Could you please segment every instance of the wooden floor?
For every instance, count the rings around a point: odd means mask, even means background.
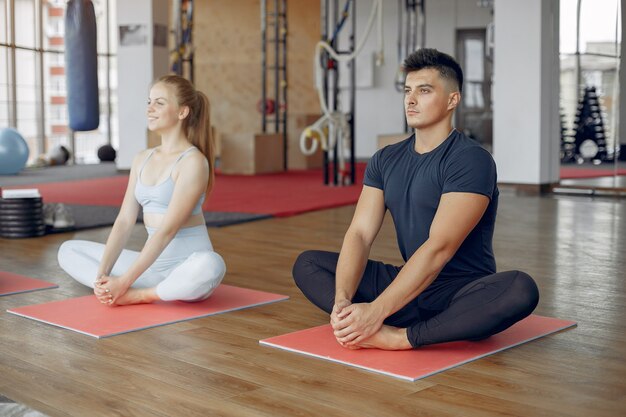
[[[350,207],[321,211],[288,218],[266,220],[210,230],[214,245],[229,265],[226,283],[290,295],[288,301],[99,340],[5,313],[8,308],[84,295],[91,292],[64,275],[56,263],[56,251],[63,240],[74,238],[104,241],[108,228],[25,240],[0,240],[0,269],[53,281],[61,288],[0,298],[0,394],[53,416],[423,416],[620,416],[626,408],[626,200],[615,198],[601,200],[582,197],[534,197],[502,192],[495,244],[499,270],[521,268],[536,278],[542,297],[535,313],[578,321],[579,326],[508,350],[413,383],[258,345],[260,339],[325,323],[328,319],[301,296],[291,279],[291,265],[299,252],[310,247],[337,251],[354,209]],[[388,217],[372,253],[374,258],[397,263],[400,259],[391,222]],[[146,234],[139,225],[129,247],[139,250]]]

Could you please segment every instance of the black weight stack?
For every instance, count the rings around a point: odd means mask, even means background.
[[[24,238],[41,236],[45,234],[46,229],[43,217],[43,202],[41,197],[33,198],[14,198],[6,199],[0,198],[0,237],[7,238]]]

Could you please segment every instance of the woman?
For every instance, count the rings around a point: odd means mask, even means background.
[[[226,269],[222,257],[214,251],[208,235],[201,207],[214,182],[214,153],[210,135],[209,104],[206,95],[194,88],[190,82],[180,76],[168,75],[157,80],[151,88],[147,108],[148,128],[161,136],[161,145],[141,152],[133,159],[128,185],[122,205],[106,244],[84,241],[66,241],[59,249],[58,258],[60,266],[77,281],[92,288],[101,303],[112,305],[147,303],[162,300],[200,301],[208,298],[222,280]],[[123,249],[133,229],[141,206],[143,210],[143,220],[149,237],[140,253]]]

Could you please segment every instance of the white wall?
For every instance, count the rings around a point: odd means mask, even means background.
[[[398,16],[398,2],[386,0],[384,4],[384,49],[385,57],[384,66],[374,68],[373,55],[377,44],[375,31],[371,34],[357,63],[357,79],[368,79],[369,77],[359,77],[359,67],[369,71],[373,67],[373,78],[370,86],[364,87],[362,82],[357,82],[355,121],[356,149],[356,158],[369,158],[376,150],[376,139],[378,134],[392,134],[404,132],[403,93],[395,90],[394,82],[400,63],[397,54]],[[426,2],[426,47],[434,48],[451,55],[455,54],[456,29],[469,28],[484,28],[493,19],[489,9],[478,7],[476,0],[438,0]],[[373,0],[358,0],[357,5],[357,27],[356,34],[358,43],[365,28]],[[348,95],[346,90],[342,98],[347,101]]]
[[[494,72],[494,138],[493,151],[498,168],[499,182],[525,184],[546,184],[558,182],[559,152],[559,56],[558,52],[559,16],[559,0],[532,0],[521,2],[514,0],[495,0],[495,45]]]
[[[167,47],[153,47],[153,38],[154,24],[158,24],[168,26],[168,19],[169,9],[168,0],[134,0],[130,1],[117,1],[118,42],[117,51],[119,141],[119,147],[116,160],[117,168],[121,170],[130,169],[134,156],[139,152],[147,147],[147,133],[146,102],[149,92],[150,85],[153,80],[167,73],[168,69],[168,52]],[[119,27],[125,25],[145,25],[146,42],[135,45],[121,45],[119,37]]]

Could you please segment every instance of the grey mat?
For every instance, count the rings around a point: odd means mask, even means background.
[[[128,172],[118,172],[114,162],[106,162],[97,164],[83,165],[59,166],[32,168],[28,168],[24,169],[15,175],[0,175],[0,187],[19,186],[55,182],[60,182],[74,180],[88,179],[108,177],[119,175],[123,175],[127,176]]]
[[[17,403],[6,397],[0,395],[0,416],[7,417],[46,417],[48,416],[30,408],[24,405]]]
[[[47,233],[54,233],[109,226],[113,224],[119,211],[119,207],[105,206],[75,205],[65,204],[71,211],[75,221],[75,226],[70,229],[52,229]],[[273,217],[271,215],[230,212],[203,212],[206,224],[210,227],[220,227]],[[141,214],[138,220],[142,221]]]

